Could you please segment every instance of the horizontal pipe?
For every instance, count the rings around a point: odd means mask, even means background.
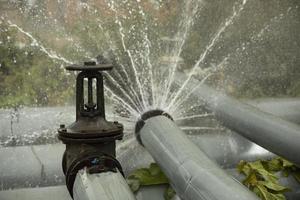
[[[194,144],[186,136],[176,125],[172,120],[164,116],[156,116],[146,120],[144,125],[137,134],[142,143],[162,169],[170,181],[177,194],[183,199],[190,200],[251,200],[258,199],[254,194],[232,177],[230,176],[215,163],[211,160]]]
[[[193,95],[202,100],[207,109],[213,111],[216,117],[223,125],[236,132],[253,142],[263,147],[272,152],[289,160],[299,166],[300,166],[300,158],[297,153],[300,153],[300,126],[294,123],[289,122],[281,118],[258,109],[255,107],[237,100],[204,84],[200,84],[195,80],[191,80],[191,88],[197,87]]]
[[[137,200],[123,177],[120,172],[106,172],[95,174],[90,174],[84,169],[77,173],[73,189],[74,200],[99,200],[97,199],[106,200]]]
[[[300,124],[300,98],[298,97],[296,98],[264,98],[246,101],[244,102],[258,108],[259,109],[264,111],[265,112],[270,113],[283,119],[297,124]]]

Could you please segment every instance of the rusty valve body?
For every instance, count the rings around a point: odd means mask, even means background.
[[[114,171],[119,170],[122,174],[122,169],[120,164],[115,158],[116,154],[115,149],[116,145],[115,140],[121,140],[123,136],[123,125],[117,122],[110,122],[106,120],[105,115],[104,97],[103,76],[101,71],[107,70],[111,70],[113,66],[107,63],[101,64],[97,64],[93,62],[85,62],[83,66],[78,65],[74,65],[66,67],[67,70],[76,71],[80,71],[77,77],[76,84],[76,121],[69,126],[61,125],[58,131],[58,138],[66,144],[66,149],[64,154],[62,163],[63,171],[66,177],[66,183],[71,196],[73,195],[73,185],[78,171],[86,167],[90,173],[98,173],[108,171]],[[87,87],[84,91],[84,81],[87,80]],[[87,98],[84,97],[87,92]]]

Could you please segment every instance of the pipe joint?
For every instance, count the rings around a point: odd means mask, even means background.
[[[145,121],[153,117],[155,117],[161,115],[166,117],[172,120],[173,122],[173,118],[168,113],[164,111],[159,109],[154,109],[156,110],[150,110],[142,114],[136,124],[135,129],[135,133],[137,141],[142,145],[143,145],[141,140],[139,132],[143,127],[145,125]]]

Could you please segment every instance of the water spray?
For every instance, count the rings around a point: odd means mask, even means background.
[[[278,155],[283,157],[292,162],[296,165],[300,167],[300,157],[296,155],[300,152],[300,126],[294,123],[285,120],[272,114],[268,113],[228,96],[222,92],[216,90],[204,84],[199,84],[199,81],[190,78],[190,84],[188,90],[191,90],[197,88],[192,95],[193,97],[202,101],[206,110],[213,112],[217,120],[223,124],[226,127],[264,148]],[[184,80],[184,75],[177,73],[178,80]]]
[[[162,169],[170,181],[172,186],[178,195],[183,199],[206,199],[244,200],[257,199],[257,197],[226,173],[217,165],[199,148],[192,142],[188,138],[182,130],[172,121],[172,116],[161,110],[151,110],[143,114],[136,124],[135,132],[137,140],[145,147]],[[259,145],[293,162],[299,167],[299,157],[296,156],[300,150],[299,146],[300,136],[300,127],[293,123],[284,120],[271,114],[266,113],[257,109],[252,106],[245,104],[211,88],[204,84],[199,84],[199,82],[191,77],[189,90],[197,88],[192,95],[196,98],[203,101],[203,106],[208,110],[213,112],[215,116],[223,125]],[[178,80],[185,80],[185,76],[179,73],[176,76]],[[181,85],[180,81],[175,84]]]

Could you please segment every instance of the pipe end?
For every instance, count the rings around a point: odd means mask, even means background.
[[[153,117],[155,117],[161,115],[166,117],[172,120],[174,119],[168,113],[164,111],[159,109],[154,109],[156,110],[150,110],[146,112],[141,115],[139,120],[137,122],[135,126],[135,133],[137,141],[142,145],[143,145],[140,137],[140,131],[143,127],[145,125],[145,121]]]

